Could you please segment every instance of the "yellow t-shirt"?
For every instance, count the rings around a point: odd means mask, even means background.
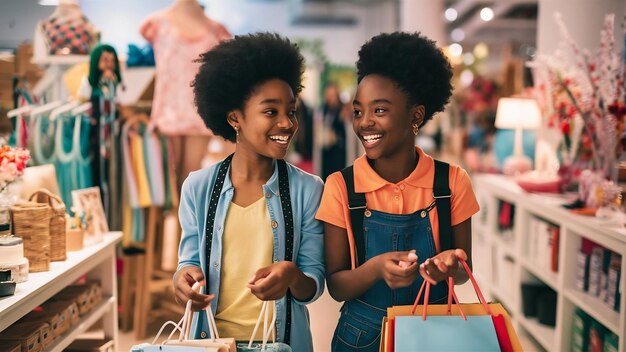
[[[258,269],[271,265],[273,254],[273,237],[270,218],[265,199],[261,198],[254,203],[244,208],[233,203],[230,204],[225,221],[224,229],[221,274],[221,284],[217,312],[215,318],[219,335],[225,337],[233,337],[237,340],[249,341],[251,335],[259,315],[262,303],[246,286],[248,281]],[[262,340],[262,329],[258,329],[256,340]]]

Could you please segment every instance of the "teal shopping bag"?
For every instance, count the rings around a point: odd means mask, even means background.
[[[425,321],[421,316],[397,316],[395,323],[395,351],[479,351],[483,352],[494,351],[501,351],[491,316],[467,316],[465,321],[461,316],[428,316]]]
[[[467,273],[481,304],[485,310],[485,315],[467,316],[463,311],[454,290],[454,281],[452,277],[448,277],[448,300],[446,309],[447,315],[433,316],[428,316],[429,298],[431,284],[425,280],[419,291],[411,311],[411,315],[405,316],[396,316],[394,324],[394,351],[398,352],[441,351],[449,352],[454,351],[474,351],[478,352],[501,351],[512,351],[510,340],[508,336],[498,336],[493,320],[492,313],[467,264],[463,259],[457,258]],[[424,292],[424,302],[421,315],[414,315],[421,297]],[[453,300],[457,307],[460,315],[452,315],[452,306]]]

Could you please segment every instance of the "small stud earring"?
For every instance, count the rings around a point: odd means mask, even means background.
[[[412,127],[412,131],[414,135],[417,135],[419,131],[419,126],[416,124],[415,123]]]

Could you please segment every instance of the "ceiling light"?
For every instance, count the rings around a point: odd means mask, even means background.
[[[59,0],[39,0],[38,3],[39,5],[46,6],[56,6],[59,4]]]
[[[470,66],[475,62],[475,58],[473,54],[468,52],[463,55],[463,61],[466,66]]]
[[[491,21],[494,17],[494,13],[492,9],[488,7],[484,7],[480,12],[480,16],[482,20],[486,22]]]
[[[453,8],[449,8],[445,10],[445,18],[449,21],[451,22],[456,20],[458,16],[458,12]]]
[[[460,81],[462,86],[466,87],[470,86],[474,79],[474,75],[473,74],[469,69],[464,69],[460,75]]]
[[[452,29],[451,36],[452,40],[456,42],[460,42],[464,40],[465,38],[465,33],[462,29],[458,28],[457,28],[453,30]]]
[[[459,57],[462,55],[463,51],[463,49],[461,45],[457,43],[454,43],[449,46],[449,54],[454,57]]]
[[[481,42],[476,45],[473,50],[474,55],[476,59],[482,59],[486,58],[489,54],[489,50],[488,46],[484,43]]]

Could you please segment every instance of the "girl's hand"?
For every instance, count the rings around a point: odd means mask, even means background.
[[[391,289],[407,287],[412,284],[419,274],[419,267],[417,264],[417,256],[414,250],[411,251],[397,252],[390,252],[384,253],[375,257],[379,264],[376,266],[378,269],[377,277],[384,280]]]
[[[106,81],[113,81],[113,82],[117,81],[117,78],[115,74],[112,70],[108,69],[102,72],[101,80]]]
[[[185,306],[190,299],[193,302],[191,307],[193,311],[199,311],[207,307],[215,295],[207,295],[196,292],[192,290],[192,286],[197,282],[202,286],[206,286],[206,282],[201,269],[195,266],[186,266],[177,271],[173,278],[173,282],[175,294],[175,299],[178,304]]]
[[[447,250],[438,254],[433,257],[428,259],[419,266],[419,272],[426,281],[434,285],[448,277],[455,277],[459,268],[460,263],[458,259],[467,260],[467,256],[464,250],[460,249],[456,249],[452,250]]]
[[[298,269],[294,263],[289,261],[282,261],[260,269],[256,272],[248,282],[247,286],[255,296],[261,300],[267,301],[272,300],[276,300],[284,297],[290,286],[294,284]]]

